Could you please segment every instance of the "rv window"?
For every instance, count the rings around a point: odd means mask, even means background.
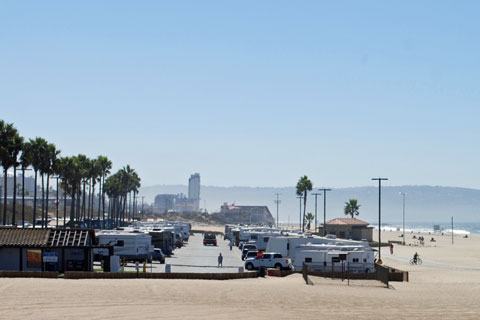
[[[264,240],[264,242],[268,242],[269,241],[269,237],[265,237]]]
[[[251,235],[251,239],[253,240],[257,240],[257,235]]]
[[[311,263],[312,262],[312,258],[310,257],[306,257],[305,260],[306,263]]]
[[[365,258],[364,257],[363,262],[367,262],[367,259]]]
[[[124,240],[118,240],[116,246],[123,247],[124,245]]]
[[[357,258],[353,258],[353,262],[359,262],[359,259]]]

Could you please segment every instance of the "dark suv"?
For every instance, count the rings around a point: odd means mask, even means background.
[[[255,244],[245,244],[242,249],[242,260],[245,260],[246,258],[247,252],[252,251],[257,251],[257,248]]]
[[[216,246],[217,245],[216,234],[213,232],[208,232],[208,231],[204,233],[203,245],[212,245]]]

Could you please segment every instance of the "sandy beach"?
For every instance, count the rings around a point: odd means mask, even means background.
[[[382,249],[382,257],[385,264],[410,272],[410,282],[392,282],[389,290],[376,281],[352,281],[349,286],[340,280],[313,278],[314,286],[307,286],[300,275],[296,274],[283,278],[269,277],[265,278],[223,281],[203,280],[122,280],[0,279],[0,319],[125,319],[132,318],[153,319],[175,317],[179,319],[299,319],[301,314],[304,319],[332,318],[341,319],[409,319],[414,318],[437,319],[478,319],[480,315],[480,254],[477,249],[480,245],[480,237],[473,235],[468,238],[455,237],[453,246],[449,236],[433,235],[437,242],[425,241],[425,247],[417,246],[412,233],[407,238],[407,246],[395,245],[393,256],[387,248]],[[421,266],[412,266],[407,262],[417,251],[425,263]],[[398,232],[383,232],[382,237],[383,241],[401,239]],[[424,234],[425,239],[430,240],[432,235]]]

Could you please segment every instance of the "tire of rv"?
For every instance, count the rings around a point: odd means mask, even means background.
[[[275,266],[276,269],[278,270],[282,270],[282,265],[279,263],[278,262]]]
[[[252,263],[248,263],[246,266],[247,270],[251,270],[249,271],[253,270],[253,264]]]

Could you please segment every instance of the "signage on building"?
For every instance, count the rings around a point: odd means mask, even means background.
[[[44,252],[43,255],[43,262],[45,263],[49,263],[49,262],[53,263],[57,263],[58,261],[58,256],[57,252]]]

